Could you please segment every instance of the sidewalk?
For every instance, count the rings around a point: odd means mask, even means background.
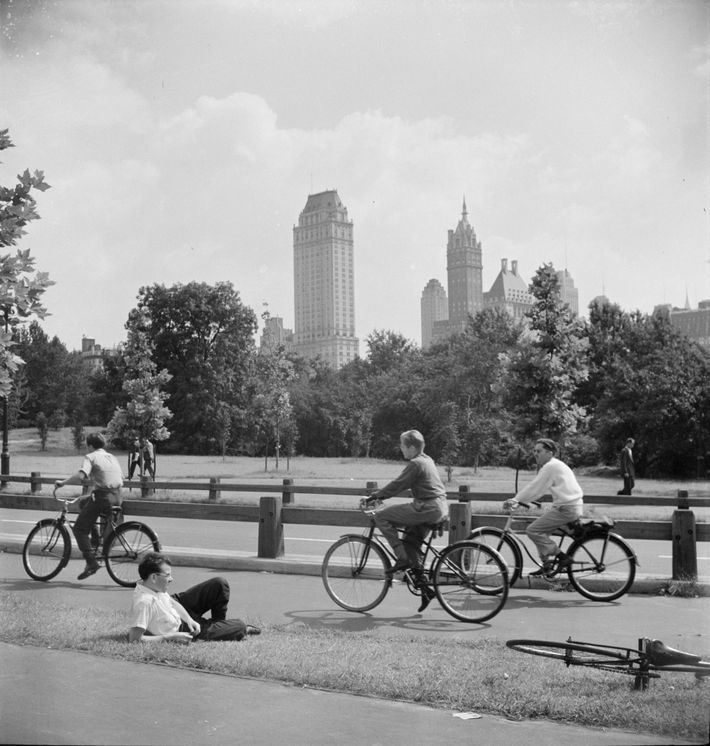
[[[522,741],[540,746],[618,746],[656,744],[684,744],[689,742],[609,730],[597,730],[537,721],[516,722],[484,714],[478,719],[461,720],[450,712],[409,704],[170,668],[102,659],[78,653],[0,645],[2,702],[0,713],[0,738],[4,744],[165,744],[191,746],[198,744],[266,746],[333,746],[337,744],[367,744],[371,746],[434,746],[479,743],[501,746]]]
[[[484,713],[478,719],[460,720],[450,711],[265,682],[98,658],[86,654],[0,644],[0,683],[3,693],[0,709],[0,741],[4,743],[149,744],[243,743],[256,746],[279,744],[324,746],[336,743],[405,745],[508,744],[520,739],[542,746],[564,743],[574,746],[687,743],[682,740],[534,721],[513,722]],[[432,636],[469,640],[534,636],[549,639],[575,638],[635,646],[638,636],[658,637],[674,647],[710,655],[710,600],[630,595],[613,604],[593,603],[575,594],[523,588],[513,590],[504,610],[487,625],[466,625],[452,619],[435,603],[423,614],[417,614],[413,598],[403,587],[394,587],[381,606],[367,614],[350,614],[331,604],[318,577],[260,571],[214,570],[179,564],[175,569],[177,591],[212,574],[225,575],[233,590],[230,608],[234,614],[268,628],[304,625],[316,629],[337,629],[386,636]],[[83,583],[74,580],[83,563],[74,560],[52,583],[36,583],[25,576],[19,554],[0,553],[0,591],[40,594],[42,598],[68,604],[126,610],[131,591],[114,585],[103,570]]]

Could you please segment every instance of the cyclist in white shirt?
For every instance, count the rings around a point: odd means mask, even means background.
[[[583,491],[570,467],[555,457],[558,449],[555,442],[545,437],[537,440],[533,451],[539,470],[535,478],[525,486],[512,498],[504,502],[504,509],[509,510],[514,508],[520,503],[526,504],[546,494],[551,494],[553,500],[551,508],[541,516],[527,526],[526,533],[536,546],[542,563],[542,568],[530,574],[536,576],[547,576],[566,569],[571,563],[571,559],[565,552],[558,552],[558,544],[549,536],[557,529],[580,518],[583,512]]]

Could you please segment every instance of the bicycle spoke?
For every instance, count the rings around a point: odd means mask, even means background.
[[[389,566],[382,549],[378,546],[369,542],[362,536],[347,536],[342,538],[329,548],[324,558],[321,573],[323,583],[328,594],[335,603],[349,611],[366,611],[378,605],[384,598],[391,584],[391,578],[386,572]]]
[[[119,526],[109,539],[109,545],[105,548],[104,555],[108,572],[114,581],[127,587],[134,586],[138,578],[138,565],[147,553],[161,550],[157,539],[147,527],[139,523],[127,523]]]
[[[632,551],[619,537],[610,534],[588,537],[575,546],[572,557],[573,563],[568,573],[572,585],[584,596],[592,600],[603,601],[611,601],[628,592],[634,580],[636,567],[635,558]]]
[[[437,596],[443,608],[455,618],[468,622],[482,622],[495,616],[503,607],[507,598],[508,589],[507,570],[500,556],[488,546],[468,541],[464,541],[447,547],[441,554],[435,565],[433,573],[433,582]]]
[[[23,548],[23,563],[25,570],[33,579],[46,581],[56,576],[69,561],[71,549],[70,539],[67,530],[63,525],[59,525],[54,519],[46,519],[41,521],[30,531]]]

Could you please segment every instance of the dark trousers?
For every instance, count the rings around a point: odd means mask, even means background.
[[[226,619],[230,590],[228,581],[221,577],[215,577],[191,587],[184,592],[173,594],[173,598],[185,608],[192,618],[200,624],[201,630],[195,639],[207,641],[220,641],[239,640],[243,639],[246,633],[246,624],[240,619]],[[184,622],[179,631],[189,631]],[[207,612],[211,613],[209,619],[203,618]]]
[[[616,494],[620,495],[631,495],[633,489],[635,485],[635,481],[633,477],[629,476],[627,477],[623,477],[624,485],[623,489]]]
[[[121,504],[120,493],[120,488],[111,490],[95,490],[92,495],[83,502],[80,512],[73,526],[73,531],[78,547],[88,564],[96,564],[96,559],[92,548],[91,533],[97,518],[102,514],[109,516],[112,506]]]

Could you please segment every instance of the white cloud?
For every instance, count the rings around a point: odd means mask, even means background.
[[[284,58],[275,61],[275,74],[249,67],[248,85],[231,85],[231,49],[203,36],[196,4],[178,3],[174,14],[160,15],[161,3],[64,3],[55,7],[53,38],[23,35],[23,57],[4,57],[0,92],[16,147],[1,166],[2,179],[27,166],[44,169],[54,189],[38,197],[43,220],[31,226],[28,245],[58,283],[46,297],[54,316],[47,323],[70,346],[78,346],[81,332],[109,345],[123,338],[123,324],[140,285],[229,279],[258,314],[263,302],[293,326],[292,228],[310,193],[336,187],[355,225],[357,330],[362,339],[375,328],[392,328],[419,339],[419,295],[430,277],[446,282],[446,231],[456,227],[465,194],[471,223],[484,247],[484,286],[489,286],[505,258],[517,258],[525,277],[544,261],[567,264],[580,289],[582,306],[605,286],[611,298],[648,311],[662,294],[680,291],[684,297],[683,276],[697,283],[690,288],[695,299],[710,296],[706,270],[697,268],[707,258],[707,169],[698,166],[697,149],[704,138],[689,126],[698,119],[697,88],[656,86],[652,74],[624,77],[622,34],[604,34],[604,46],[618,38],[613,74],[579,86],[580,72],[557,67],[554,84],[547,81],[549,58],[542,64],[531,54],[531,39],[550,50],[558,50],[555,26],[535,25],[535,16],[516,6],[525,32],[521,50],[511,47],[501,67],[500,49],[471,44],[441,57],[439,68],[414,57],[416,85],[390,77],[394,53],[409,54],[407,33],[421,33],[414,23],[389,50],[348,48],[348,56],[368,55],[378,62],[382,80],[372,79],[365,88],[351,84],[347,55],[334,67],[322,53],[334,54],[326,28],[321,49],[319,33],[300,33],[323,23],[349,39],[361,39],[363,13],[356,3],[209,3],[211,29],[219,25],[233,46],[240,36],[255,29],[265,40],[278,27]],[[326,113],[314,127],[285,126],[284,111],[296,101]],[[627,30],[634,4],[586,11]],[[589,49],[573,47],[585,75],[596,69],[594,15],[588,37]],[[466,3],[458,4],[450,38],[478,17]],[[423,90],[445,93],[429,108],[408,106]],[[687,247],[687,268],[677,262],[669,269],[667,252],[674,245]],[[699,68],[706,62],[706,46],[697,43],[684,52]],[[536,91],[519,98],[520,80],[511,71],[525,71],[524,80],[535,81]],[[664,130],[656,111],[660,103],[680,121]],[[461,75],[463,60],[489,79],[476,77],[475,88]],[[379,24],[390,19],[388,4],[369,11]],[[688,129],[686,168],[676,130]],[[349,99],[369,87],[377,104]],[[437,34],[445,41],[449,17],[442,9]],[[90,324],[80,311],[86,302],[97,311]],[[328,92],[342,91],[339,105],[329,108]],[[486,20],[495,21],[496,9],[486,6]],[[632,27],[644,38],[639,15]]]

